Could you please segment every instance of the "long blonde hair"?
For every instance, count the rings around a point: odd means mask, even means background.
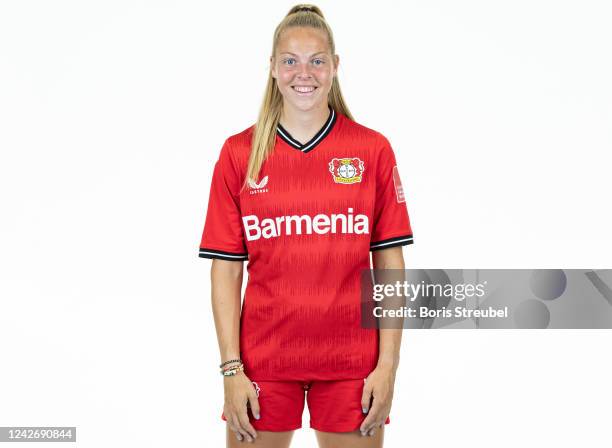
[[[247,171],[243,188],[247,185],[249,180],[257,181],[262,164],[273,151],[276,137],[276,131],[281,115],[283,103],[282,97],[270,70],[268,80],[258,118],[255,125]],[[335,45],[332,32],[321,11],[317,6],[308,4],[298,4],[291,9],[275,30],[273,38],[272,55],[275,55],[280,36],[287,29],[293,27],[310,27],[323,30],[327,35],[331,54],[335,56]],[[337,76],[334,76],[328,98],[328,103],[337,113],[341,113],[350,119],[354,120],[343,98]]]

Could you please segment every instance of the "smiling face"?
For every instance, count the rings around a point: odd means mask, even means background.
[[[339,60],[338,56],[331,54],[326,34],[323,30],[316,29],[309,27],[292,27],[285,30],[280,36],[274,56],[270,59],[272,75],[284,99],[284,105],[303,111],[307,111],[321,107],[327,107],[328,99],[328,94],[331,89],[333,78],[336,74]]]

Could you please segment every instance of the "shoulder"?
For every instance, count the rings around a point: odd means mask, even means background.
[[[235,150],[239,151],[246,149],[244,148],[250,149],[252,139],[255,125],[252,125],[247,128],[226,138],[225,145],[229,146]]]
[[[251,144],[255,125],[248,126],[249,127],[226,138],[221,149],[219,158],[229,161],[236,167],[238,167],[248,162],[248,158],[251,150]]]
[[[366,144],[371,150],[374,156],[379,156],[390,151],[392,152],[391,145],[388,139],[382,132],[373,129],[365,125],[349,119],[348,117],[343,116],[342,124],[346,134],[356,141]]]

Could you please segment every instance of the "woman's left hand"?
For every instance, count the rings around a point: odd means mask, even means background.
[[[391,367],[385,367],[377,366],[366,379],[363,390],[361,402],[363,412],[368,414],[360,426],[360,430],[363,436],[373,436],[377,428],[382,428],[390,412],[394,390],[395,374],[395,369]]]

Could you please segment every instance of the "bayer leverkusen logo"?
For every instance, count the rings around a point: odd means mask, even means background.
[[[329,169],[335,183],[346,184],[351,184],[361,182],[364,170],[364,162],[357,158],[334,158],[329,163]]]

